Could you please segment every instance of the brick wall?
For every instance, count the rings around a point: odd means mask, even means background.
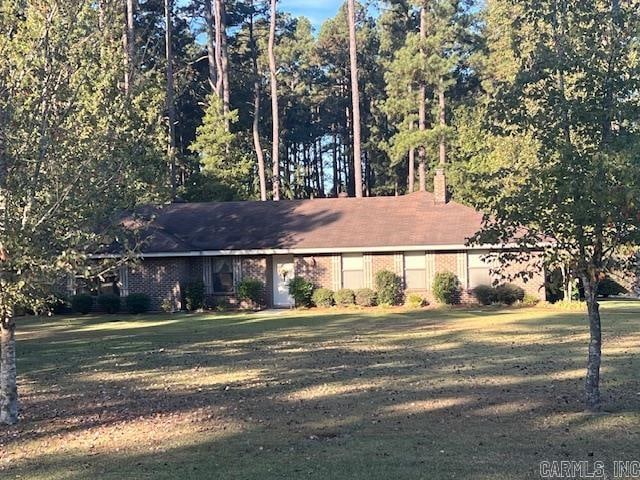
[[[180,284],[189,280],[189,258],[150,258],[142,261],[129,270],[129,293],[142,293],[148,295],[151,299],[151,310],[160,310],[162,305],[165,300],[169,301],[174,308],[179,310],[182,306],[181,301]]]
[[[316,255],[314,256],[297,256],[294,258],[295,270],[295,275],[305,278],[316,286],[330,289],[334,288],[333,267],[332,263],[333,255]]]
[[[381,254],[373,253],[371,255],[372,271],[372,275],[373,279],[372,283],[375,287],[375,277],[376,273],[383,270],[387,270],[392,272],[396,272],[395,260],[395,256],[393,253],[389,253]]]
[[[129,273],[129,293],[144,293],[150,296],[152,309],[159,311],[164,300],[168,300],[177,309],[181,308],[180,284],[190,281],[203,279],[202,257],[182,258],[147,259],[132,267]],[[339,255],[306,255],[294,257],[295,275],[304,277],[318,286],[336,290],[340,274],[335,265],[339,263]],[[539,259],[535,258],[510,267],[502,271],[505,279],[520,286],[528,293],[544,300],[545,296],[543,271],[536,271]],[[470,291],[466,290],[467,266],[465,252],[432,252],[432,267],[426,267],[436,273],[447,271],[455,273],[464,285],[462,302],[470,302],[474,301]],[[268,302],[271,296],[270,258],[265,256],[252,256],[240,258],[240,278],[257,278],[264,282],[266,287],[265,298]],[[370,281],[370,285],[375,286],[375,276],[378,271],[387,270],[394,272],[403,277],[401,253],[371,253],[370,258],[371,268],[366,269],[371,278],[364,282]],[[427,278],[428,287],[423,290],[411,290],[406,293],[418,293],[430,302],[434,301],[430,286],[432,279]],[[514,275],[523,269],[536,273],[526,282]],[[234,296],[228,296],[230,302],[235,302]]]
[[[267,258],[264,256],[260,256],[256,257],[243,257],[241,260],[241,272],[242,278],[252,278],[261,280],[262,282],[266,284],[267,276]]]

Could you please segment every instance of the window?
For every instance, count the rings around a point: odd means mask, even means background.
[[[424,251],[420,252],[406,252],[404,255],[404,269],[405,285],[408,290],[422,290],[426,289],[426,256]]]
[[[230,293],[234,291],[233,267],[231,258],[228,257],[212,258],[212,285],[214,293]]]
[[[487,251],[469,251],[468,256],[469,288],[472,289],[480,285],[491,285],[492,283],[491,269],[495,262],[490,258],[485,257],[490,253]]]
[[[362,254],[342,254],[342,280],[343,288],[356,289],[362,288],[364,285],[363,262],[363,258]]]

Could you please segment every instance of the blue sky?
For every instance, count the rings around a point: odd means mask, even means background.
[[[336,14],[344,0],[282,0],[278,2],[278,10],[290,12],[295,16],[305,16],[310,19],[315,28],[319,28],[323,21],[336,15]]]

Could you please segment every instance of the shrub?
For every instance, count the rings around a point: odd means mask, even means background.
[[[360,306],[366,307],[370,307],[375,305],[377,300],[376,294],[372,289],[368,288],[362,288],[355,291],[355,303]]]
[[[601,281],[598,285],[597,292],[598,296],[606,297],[627,293],[627,289],[613,279],[607,277]]]
[[[133,293],[126,297],[126,305],[129,312],[133,314],[139,314],[143,313],[148,312],[150,308],[151,300],[149,296],[145,294],[141,293]]]
[[[440,272],[435,275],[433,286],[433,293],[435,298],[441,303],[449,305],[457,304],[460,302],[461,286],[459,281],[456,275],[450,272]]]
[[[497,295],[496,288],[488,285],[479,285],[473,289],[473,294],[476,299],[480,304],[485,305],[491,305],[497,301]]]
[[[199,280],[191,282],[184,285],[182,289],[184,300],[184,305],[188,311],[194,311],[203,308],[205,295],[205,286],[203,281]]]
[[[521,302],[522,306],[534,306],[538,304],[540,300],[539,298],[533,295],[526,293],[525,293],[524,297]]]
[[[303,277],[293,277],[289,282],[288,287],[289,293],[294,300],[296,307],[309,307],[312,303],[312,297],[314,289],[314,285]]]
[[[174,313],[176,310],[174,302],[171,298],[164,298],[161,303],[160,307],[163,312],[168,313]]]
[[[237,295],[239,300],[247,302],[253,307],[258,307],[264,304],[263,297],[264,299],[264,291],[265,287],[262,281],[254,278],[246,278],[239,282],[237,286]]]
[[[94,299],[91,295],[87,294],[80,294],[74,295],[71,299],[71,306],[73,311],[82,314],[86,314],[90,312],[93,306]]]
[[[319,307],[331,307],[334,303],[334,294],[331,290],[324,288],[319,288],[313,291],[312,300],[313,304]]]
[[[377,300],[379,304],[399,305],[402,301],[402,280],[399,276],[392,272],[387,270],[381,270],[376,273],[375,281],[377,294]]]
[[[427,305],[428,303],[422,296],[416,293],[412,293],[407,296],[405,303],[406,306],[410,308],[419,308]]]
[[[512,305],[517,302],[523,300],[525,296],[525,291],[520,287],[516,285],[512,284],[503,284],[496,287],[496,298],[498,302],[507,305]]]
[[[97,297],[97,304],[100,309],[104,312],[108,314],[113,314],[117,313],[120,309],[121,305],[121,301],[119,296],[111,293],[102,294]]]
[[[48,302],[47,301],[46,309],[50,312],[56,315],[66,314],[70,313],[71,309],[69,301],[65,296],[60,296],[55,298]]]
[[[334,298],[336,305],[341,306],[355,305],[355,295],[353,290],[349,289],[340,289],[334,293]]]

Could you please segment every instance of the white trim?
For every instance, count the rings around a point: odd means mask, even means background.
[[[179,252],[152,252],[138,254],[139,258],[197,257],[202,256],[227,256],[272,255],[291,255],[345,253],[371,253],[409,251],[450,251],[488,249],[516,249],[520,248],[518,244],[487,244],[479,245],[447,244],[445,245],[427,245],[363,247],[338,247],[316,248],[278,248],[231,250],[214,250]],[[120,254],[93,254],[90,258],[98,259],[111,258],[121,258]],[[542,242],[534,248],[542,248],[551,244]]]

